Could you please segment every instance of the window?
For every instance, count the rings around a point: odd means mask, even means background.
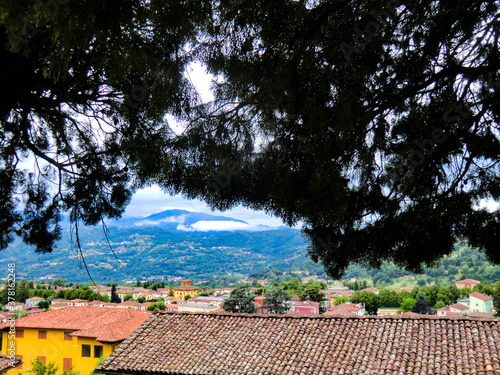
[[[91,346],[89,345],[82,345],[82,357],[91,357]]]
[[[22,361],[23,357],[22,355],[15,355],[15,357]],[[21,370],[22,368],[22,364],[14,368],[15,369]]]
[[[44,366],[46,363],[46,357],[44,356],[39,356],[38,358],[42,363]]]
[[[38,336],[39,339],[46,339],[47,337],[47,331],[39,331]]]
[[[63,358],[63,371],[69,371],[71,369],[72,365],[72,359],[70,358]]]
[[[103,346],[95,345],[94,348],[94,358],[100,358],[103,354]]]
[[[68,341],[72,341],[72,336],[70,336],[70,333],[72,332],[64,332],[64,340]]]
[[[24,330],[16,330],[16,338],[24,338]]]

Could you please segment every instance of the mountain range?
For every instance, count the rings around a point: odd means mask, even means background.
[[[275,228],[263,225],[251,225],[242,220],[224,216],[218,216],[205,213],[174,209],[164,211],[142,218],[133,217],[129,218],[124,218],[110,222],[109,226],[122,228],[145,227],[156,227],[171,231],[175,230],[201,232],[216,231],[232,231],[236,230],[247,231],[257,231],[274,229]]]
[[[185,277],[213,279],[227,276],[248,274],[257,269],[269,266],[295,267],[304,262],[312,262],[306,258],[307,246],[299,230],[285,227],[275,228],[262,225],[250,225],[242,220],[224,216],[220,216],[182,210],[168,210],[142,218],[138,217],[126,218],[106,223],[109,230],[109,240],[101,226],[79,228],[78,236],[81,250],[76,247],[76,234],[67,219],[63,223],[63,234],[55,249],[49,254],[38,254],[30,247],[17,240],[1,253],[0,266],[7,266],[7,262],[15,262],[17,275],[28,279],[61,278],[75,282],[89,282],[89,277],[85,269],[86,265],[92,278],[98,283],[117,282],[133,278],[162,277]]]

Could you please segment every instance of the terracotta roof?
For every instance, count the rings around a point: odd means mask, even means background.
[[[474,297],[483,301],[487,301],[492,299],[492,297],[481,293],[475,292],[469,294],[469,298],[472,297]]]
[[[317,314],[305,311],[294,311],[284,314],[284,316],[304,317],[313,317],[318,316]]]
[[[493,313],[479,312],[470,312],[466,314],[470,317],[479,318],[494,318],[494,314]]]
[[[332,309],[324,313],[322,316],[338,316],[347,317],[356,316],[355,312],[341,307],[341,308]]]
[[[302,302],[295,303],[294,306],[297,307],[318,307],[319,305],[319,303],[314,301],[300,301]]]
[[[465,279],[463,280],[458,281],[455,283],[466,284],[480,284],[480,281],[471,279]]]
[[[400,314],[399,317],[411,318],[415,318],[417,319],[422,317],[423,315],[421,314],[409,311]]]
[[[126,306],[137,307],[141,306],[141,303],[134,301],[132,301],[128,300],[130,301],[126,301],[118,304],[121,306]]]
[[[500,324],[498,320],[478,320],[467,318],[448,319],[433,316],[416,319],[393,317],[355,317],[351,318],[297,317],[269,315],[173,313],[160,313],[153,315],[112,353],[95,371],[101,373],[124,374],[149,373],[154,374],[230,374],[234,375],[265,374],[285,374],[289,375],[308,374],[446,374],[497,373],[500,368]]]
[[[28,298],[26,301],[40,301],[44,300],[44,298],[35,296],[35,297]]]
[[[71,335],[81,337],[90,337],[94,338],[98,341],[111,342],[121,341],[128,337],[137,327],[145,321],[150,314],[149,312],[127,309],[105,308],[86,307],[70,307],[50,311],[34,315],[29,316],[16,320],[16,328],[23,328],[56,329],[76,331]],[[0,325],[0,329],[7,328],[9,323],[4,323]]]
[[[179,291],[193,291],[198,290],[201,288],[190,285],[186,285],[178,287],[177,287],[172,290]]]
[[[358,311],[364,308],[364,306],[360,304],[356,304],[347,302],[340,304],[330,309],[332,311],[338,309],[345,309],[349,311],[354,311],[352,312]]]
[[[470,308],[460,303],[456,303],[451,305],[448,307],[464,311],[466,310],[470,310],[468,309]]]
[[[299,296],[295,295],[293,295],[290,300],[291,301],[300,301],[300,300]]]
[[[14,358],[6,356],[7,355],[0,354],[0,373],[2,373],[8,370],[21,364],[21,360],[15,357]]]
[[[401,290],[408,291],[412,291],[414,288],[410,286],[406,286],[399,289]]]

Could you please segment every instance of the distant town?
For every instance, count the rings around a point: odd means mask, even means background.
[[[270,283],[267,279],[251,280],[226,287],[211,288],[194,285],[191,279],[170,280],[168,285],[163,281],[135,281],[135,285],[88,285],[69,283],[62,279],[42,283],[23,280],[17,283],[14,290],[7,281],[0,292],[2,307],[0,315],[3,337],[2,354],[4,359],[11,357],[11,363],[6,365],[7,375],[14,375],[20,372],[46,371],[50,365],[63,371],[66,375],[78,372],[89,374],[126,339],[153,314],[222,314],[233,314],[247,316],[268,317],[352,319],[364,317],[424,319],[456,319],[467,318],[498,321],[495,316],[498,310],[500,283],[486,284],[474,279],[462,279],[447,287],[437,285],[407,286],[396,289],[376,288],[368,284],[367,280],[329,281],[313,276],[301,278],[296,277],[288,281]],[[38,345],[37,341],[51,338],[56,355],[47,356],[46,344]],[[72,350],[67,341],[77,340],[78,350]],[[9,292],[15,292],[16,301],[9,301]],[[15,336],[15,342],[8,339]]]

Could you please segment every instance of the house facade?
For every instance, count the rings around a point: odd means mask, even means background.
[[[32,361],[38,358],[45,364],[54,363],[62,372],[72,368],[82,374],[89,374],[96,365],[100,357],[106,357],[141,324],[149,317],[149,313],[131,310],[87,307],[67,307],[67,308],[55,310],[29,316],[16,320],[15,339],[15,355],[24,363],[14,369],[7,371],[7,375],[17,375],[19,370],[26,374],[32,367]],[[3,323],[0,327],[3,331],[3,337],[2,354],[7,354],[7,345],[11,340],[8,336],[10,323]]]
[[[25,305],[30,306],[34,306],[38,305],[38,303],[45,300],[44,298],[38,297],[35,296],[30,298],[25,301]]]
[[[472,290],[476,285],[480,284],[480,281],[471,279],[466,279],[458,281],[455,284],[458,289],[468,288]]]
[[[380,316],[393,316],[397,315],[400,310],[400,308],[388,307],[379,307],[377,311],[377,315]]]
[[[188,294],[192,297],[196,297],[200,288],[191,285],[191,280],[187,279],[183,280],[181,280],[181,286],[179,287],[173,288],[174,297],[184,300],[184,299]]]
[[[493,308],[493,298],[490,296],[478,292],[474,292],[469,295],[470,305],[470,311],[473,312],[487,313],[491,313]]]

